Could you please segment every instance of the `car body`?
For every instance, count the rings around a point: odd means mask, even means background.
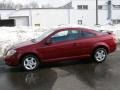
[[[107,54],[114,52],[116,48],[116,40],[113,34],[111,33],[104,32],[104,33],[90,29],[81,27],[58,27],[47,31],[42,35],[39,37],[35,39],[14,45],[10,48],[6,50],[4,56],[6,64],[10,66],[17,66],[21,64],[23,64],[23,67],[27,70],[31,70],[35,69],[38,65],[38,63],[41,63],[58,61],[65,60],[63,61],[70,60],[77,60],[81,58],[89,58],[89,57],[94,59],[98,62],[103,62],[106,58]],[[25,68],[24,64],[32,64],[34,61],[31,62],[29,58],[30,57],[34,57],[31,59],[36,59],[37,66],[36,67],[31,69],[27,68]],[[104,56],[103,60],[97,60],[97,58],[95,58],[95,55],[99,56],[98,59],[100,59],[101,52],[104,52]],[[100,51],[98,53],[96,50],[98,50]],[[22,61],[26,60],[26,63]],[[28,59],[30,62],[27,63]],[[103,50],[104,51],[101,51],[99,50]],[[94,53],[96,52],[96,54]]]

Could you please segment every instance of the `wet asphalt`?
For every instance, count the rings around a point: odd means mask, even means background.
[[[23,70],[17,67],[10,67],[4,64],[3,60],[1,58],[0,65],[0,90],[120,90],[120,45],[118,45],[117,51],[109,55],[107,59],[104,63],[98,64],[88,61],[90,60],[85,60],[73,62],[63,62],[48,64],[46,64],[40,67],[38,70],[30,72],[23,71]]]

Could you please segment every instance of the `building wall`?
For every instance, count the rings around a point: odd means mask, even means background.
[[[71,0],[73,1],[72,4],[72,5],[75,10],[72,11],[75,12],[73,16],[77,16],[76,15],[78,16],[74,19],[76,19],[74,22],[74,24],[77,20],[78,19],[81,18],[83,20],[83,24],[85,25],[89,25],[93,24],[91,25],[97,24],[95,23],[96,21],[96,0]],[[107,4],[108,0],[98,0],[98,5],[101,5],[106,6],[105,9],[100,10],[99,8],[98,13],[98,24],[103,24],[101,25],[109,23],[108,22],[108,11]],[[118,9],[114,9],[112,6],[112,17],[113,21],[114,19],[119,20],[120,20],[120,8]],[[80,10],[76,7],[79,5],[88,5],[88,9],[86,10],[81,10],[80,8]],[[112,1],[112,5],[120,5],[120,0],[110,0]]]
[[[0,10],[0,19],[9,19],[9,16],[15,11],[13,10]]]
[[[41,10],[37,9],[39,10],[32,10],[32,24],[33,26],[37,24],[40,24],[40,26],[47,27],[49,27],[57,25],[65,24],[69,24],[69,19],[68,21],[69,17],[68,19],[69,10],[67,9],[39,9]]]
[[[67,9],[26,9],[22,10],[0,10],[1,14],[1,19],[15,19],[16,21],[16,25],[19,26],[23,25],[22,21],[23,22],[28,22],[23,20],[28,20],[23,17],[29,17],[29,26],[40,26],[47,27],[51,27],[56,25],[69,24],[69,16],[68,18],[69,14],[69,10]],[[20,19],[21,17],[21,21]]]
[[[78,15],[77,16],[81,17],[82,21],[83,21],[83,25],[95,25],[96,23],[96,0],[73,0],[73,1],[72,5],[75,10],[73,10],[74,13],[75,11],[74,16]],[[107,18],[106,20],[107,14],[106,10],[99,10],[98,13],[99,13],[98,16],[99,14],[98,19],[98,23],[101,24],[105,24],[107,21],[106,22]],[[85,9],[81,10],[83,9],[78,9],[78,5],[88,5],[88,9],[84,10]],[[107,1],[105,0],[97,0],[100,2],[97,2],[101,5],[105,5],[103,4]],[[76,18],[76,22],[77,20],[79,18]]]
[[[72,5],[74,9],[77,9],[77,5],[89,5],[89,10],[94,10],[96,6],[96,4],[95,0],[72,0]]]
[[[83,22],[80,24],[85,25],[91,25],[95,24],[95,20],[92,19],[95,19],[95,12],[93,11],[88,11],[90,12],[86,11],[76,10],[71,10],[70,15],[70,23],[73,24],[78,24],[79,22],[77,21],[81,20]]]
[[[29,18],[28,23],[29,21],[29,26],[36,26],[51,27],[56,25],[69,24],[74,24],[91,25],[95,25],[96,23],[96,0],[73,0],[73,8],[75,9],[30,9],[14,10],[0,10],[1,19],[5,19],[14,18],[17,22],[16,26],[17,25],[24,25],[19,23],[26,22],[24,21],[28,19],[23,18],[26,17],[28,17]],[[98,10],[98,23],[102,25],[108,23],[108,18],[107,20],[108,14],[108,9],[106,8],[107,9]],[[118,9],[113,9],[112,7],[112,19],[115,20],[120,20],[120,8]],[[79,5],[88,5],[88,9],[84,10],[78,9],[77,6]],[[107,5],[107,1],[109,0],[98,0],[98,4],[101,5]],[[120,5],[120,0],[112,0],[112,4],[115,5]],[[21,16],[21,20],[19,19]]]

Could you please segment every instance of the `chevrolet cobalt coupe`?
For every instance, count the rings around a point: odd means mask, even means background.
[[[48,30],[44,32],[41,36],[26,42],[20,43],[16,45],[14,45],[10,48],[5,50],[4,56],[5,62],[7,65],[12,66],[17,66],[21,65],[25,70],[29,71],[37,69],[40,64],[43,63],[48,62],[52,62],[64,60],[64,61],[73,60],[79,60],[85,58],[91,58],[91,60],[96,61],[94,62],[100,63],[106,60],[108,54],[114,52],[116,48],[116,40],[113,34],[109,32],[101,32],[85,28],[79,27],[69,27],[65,26],[67,27],[59,27]]]

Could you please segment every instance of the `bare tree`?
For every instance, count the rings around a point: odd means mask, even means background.
[[[1,2],[0,5],[0,9],[14,9],[15,7],[14,3],[12,2]]]
[[[15,7],[14,3],[12,2],[7,2],[5,5],[5,9],[14,9]]]
[[[4,0],[0,2],[0,9],[15,9],[28,8],[39,8],[39,6],[37,2],[36,1],[32,1],[31,3],[24,5],[23,5],[19,3],[15,5],[11,0]]]
[[[39,8],[39,6],[37,2],[33,1],[29,4],[31,8]]]
[[[45,4],[41,6],[43,7],[41,8],[52,8],[54,7],[49,4]]]
[[[18,4],[15,5],[15,9],[20,9],[24,7],[23,5],[18,3]]]
[[[27,4],[22,7],[24,8],[29,8],[29,5]]]

